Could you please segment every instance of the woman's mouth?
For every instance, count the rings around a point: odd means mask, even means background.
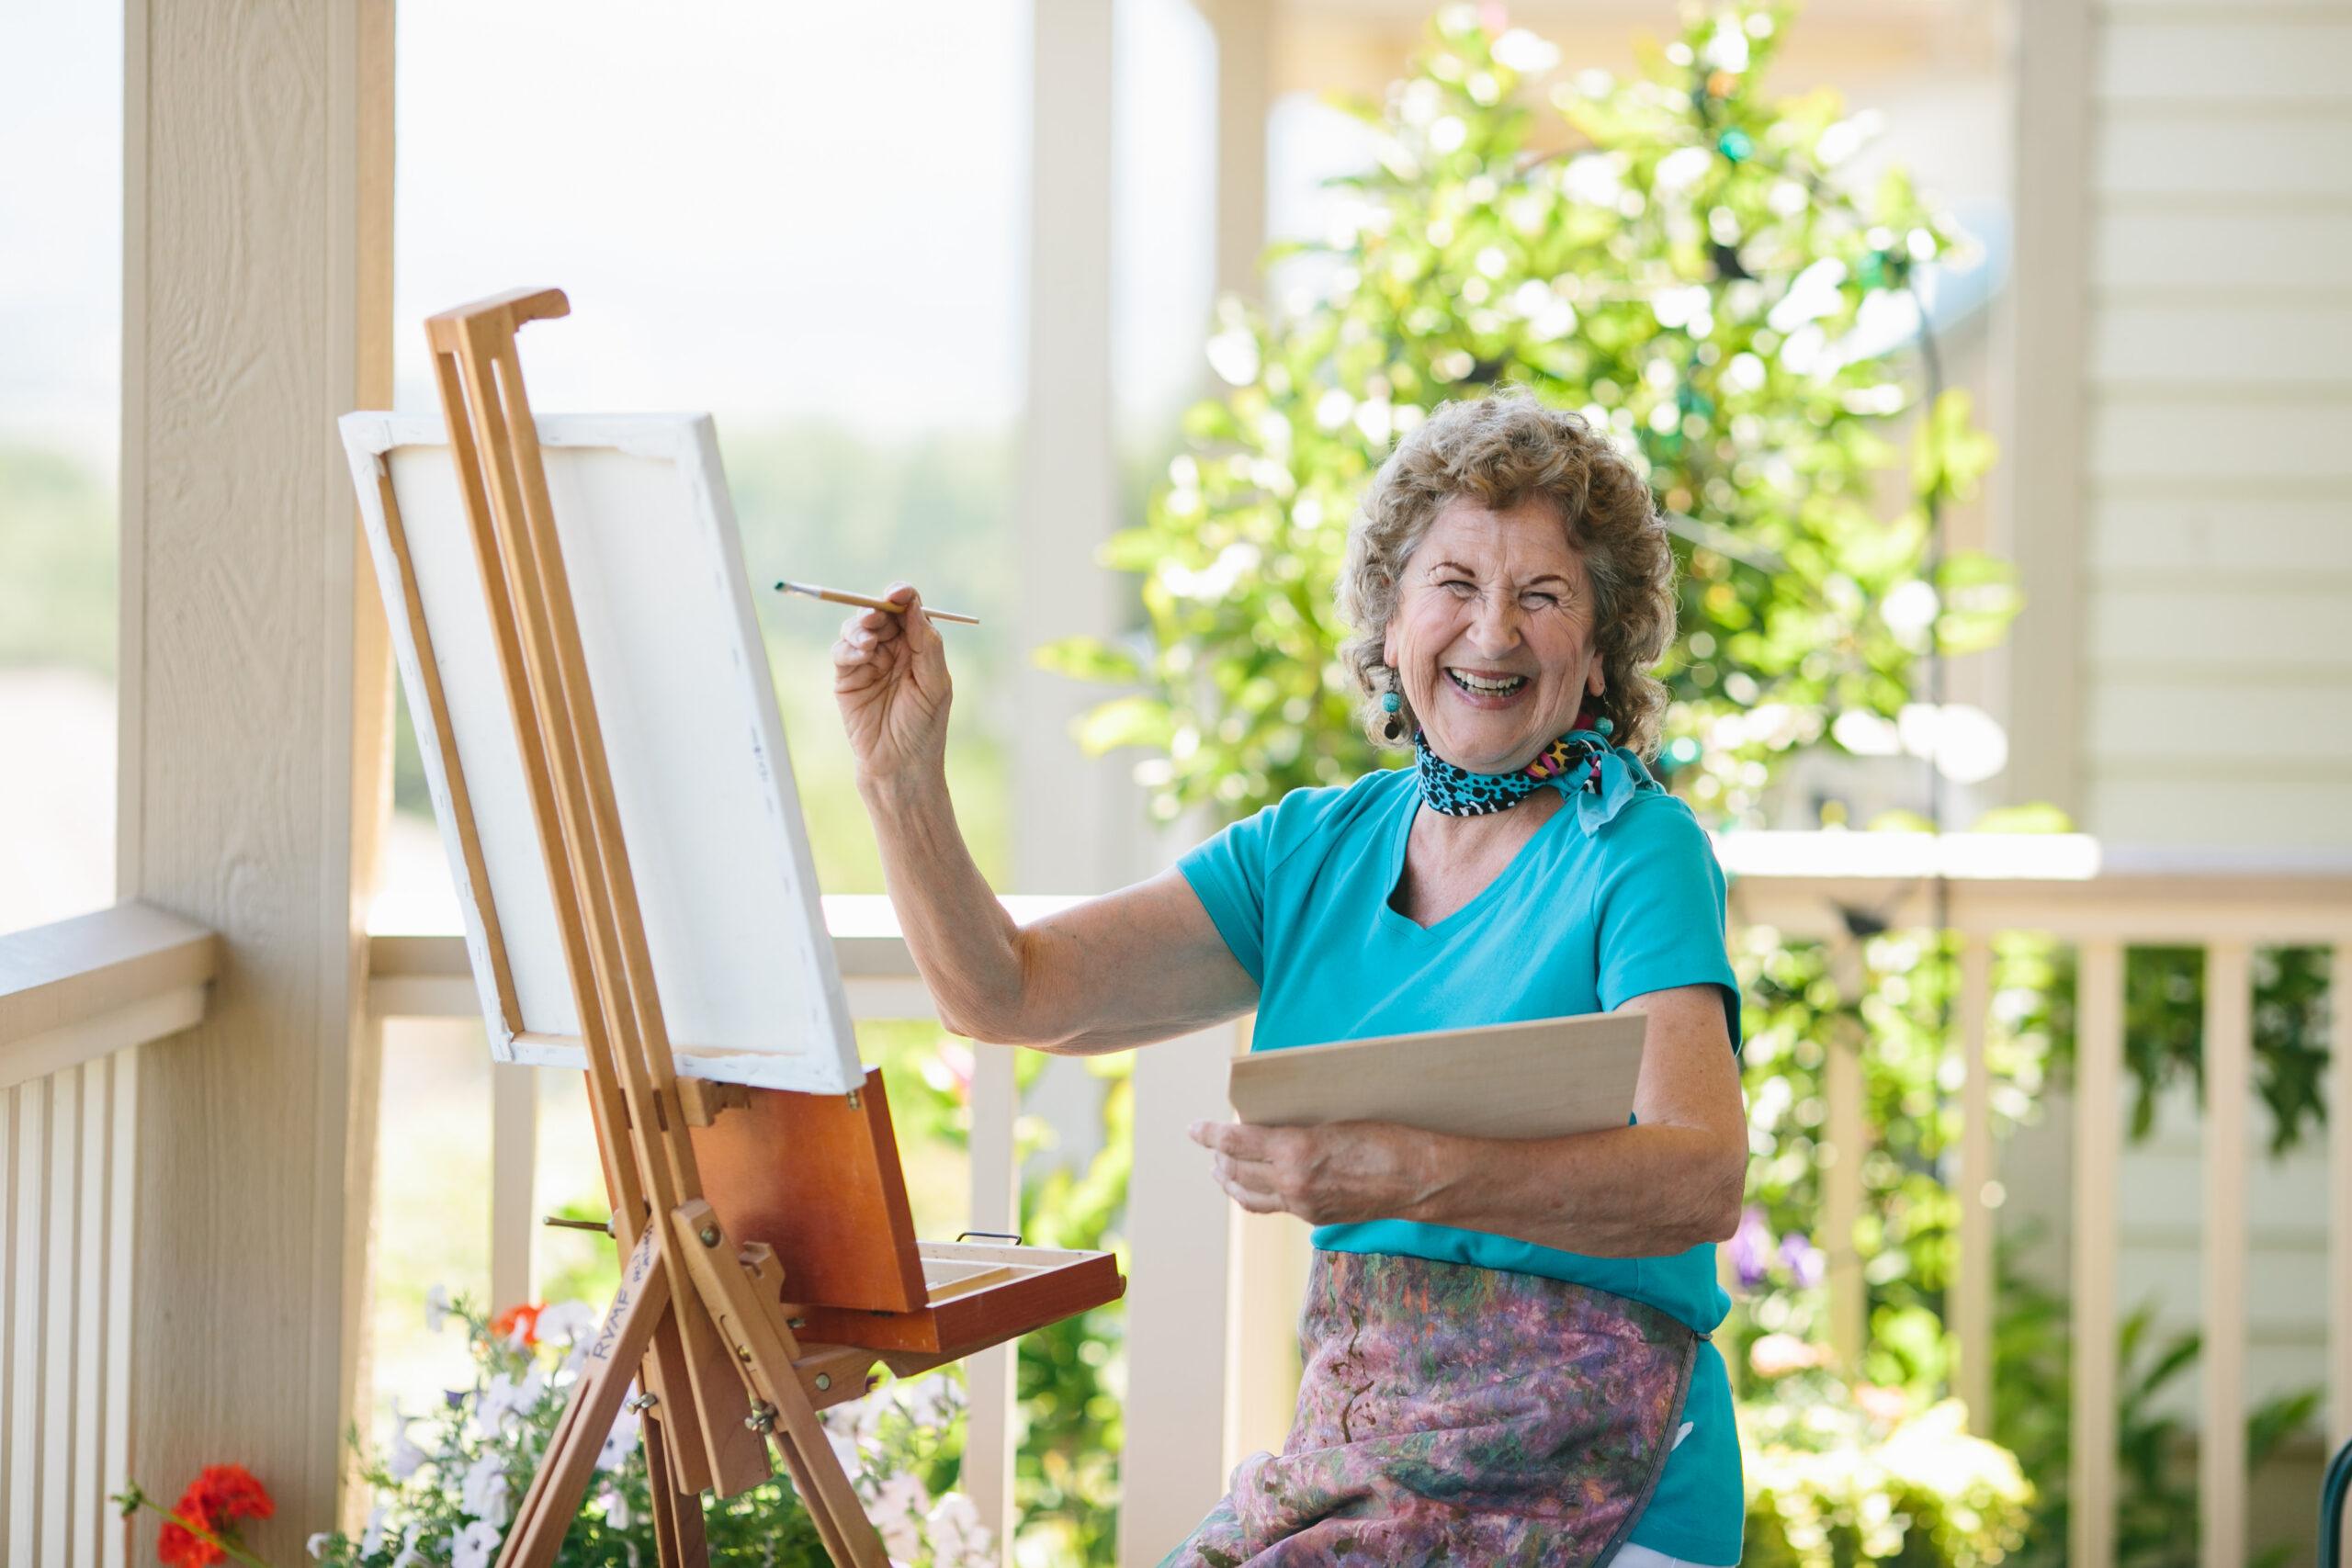
[[[1476,705],[1502,705],[1517,696],[1528,684],[1528,677],[1495,671],[1480,671],[1448,667],[1443,671],[1452,683]]]

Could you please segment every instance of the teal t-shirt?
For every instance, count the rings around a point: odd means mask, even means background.
[[[1261,986],[1252,1050],[1610,1010],[1636,995],[1698,983],[1722,987],[1734,1049],[1739,1042],[1737,986],[1725,952],[1724,877],[1707,838],[1685,803],[1657,789],[1639,790],[1600,827],[1589,829],[1573,802],[1546,819],[1501,874],[1464,907],[1425,930],[1390,906],[1420,794],[1412,769],[1374,773],[1348,786],[1297,790],[1186,852],[1178,864],[1236,957]],[[1316,1228],[1313,1244],[1329,1250],[1391,1253],[1562,1279],[1632,1298],[1669,1313],[1702,1334],[1713,1331],[1728,1311],[1711,1244],[1657,1258],[1601,1259],[1470,1229],[1390,1220]],[[1661,1553],[1704,1564],[1734,1564],[1740,1558],[1744,1506],[1739,1450],[1725,1367],[1712,1341],[1702,1340],[1683,1420],[1689,1425],[1630,1540]]]

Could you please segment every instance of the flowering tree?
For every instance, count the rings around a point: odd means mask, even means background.
[[[2004,568],[1986,558],[1936,550],[1934,508],[1971,487],[1991,454],[1957,390],[1925,409],[1915,274],[1955,251],[1957,232],[1894,172],[1861,193],[1843,175],[1868,132],[1829,93],[1776,100],[1759,84],[1793,7],[1742,2],[1701,17],[1637,79],[1544,82],[1556,52],[1527,32],[1490,30],[1481,6],[1447,6],[1414,69],[1363,116],[1376,138],[1377,166],[1340,185],[1347,200],[1335,233],[1296,250],[1317,264],[1301,298],[1272,317],[1227,302],[1208,358],[1228,389],[1187,415],[1188,449],[1174,460],[1143,525],[1114,538],[1107,563],[1140,574],[1149,632],[1143,649],[1079,639],[1054,650],[1059,669],[1137,688],[1095,710],[1082,730],[1091,746],[1144,745],[1161,753],[1141,768],[1163,819],[1193,805],[1239,817],[1298,786],[1342,782],[1380,761],[1351,718],[1355,692],[1338,661],[1334,589],[1357,499],[1394,441],[1438,403],[1515,383],[1611,432],[1640,462],[1677,540],[1682,637],[1659,671],[1673,695],[1665,760],[1702,811],[1718,818],[1751,808],[1778,760],[1834,738],[1840,716],[1893,716],[1909,698],[1914,660],[1996,638],[2014,605]],[[1904,418],[1911,416],[1909,483],[1893,506],[1881,498]]]

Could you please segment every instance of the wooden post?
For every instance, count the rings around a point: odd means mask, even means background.
[[[353,1276],[366,1268],[348,1183],[369,1177],[374,1111],[353,1097],[368,1087],[356,906],[366,899],[373,834],[354,802],[379,798],[386,673],[382,637],[359,614],[355,513],[334,419],[389,392],[390,1],[259,9],[234,0],[130,1],[127,13],[119,892],[194,918],[221,933],[225,962],[204,1024],[140,1055],[129,1468],[160,1491],[232,1454],[266,1481],[278,1511],[249,1539],[263,1557],[293,1560],[309,1532],[334,1521],[343,1420],[353,1412]]]
[[[1013,1504],[1016,1343],[1007,1343],[969,1357],[966,1364],[969,1402],[960,1485],[996,1538],[1000,1562],[1010,1563],[1012,1535],[1018,1521]],[[1014,1050],[1001,1045],[975,1045],[968,1147],[971,1188],[970,1227],[977,1231],[1020,1234],[1019,1170],[1014,1145],[1019,1110]]]
[[[2072,1264],[2071,1558],[2074,1568],[2108,1568],[2114,1561],[2118,1455],[2117,1185],[2120,1158],[2124,982],[2122,946],[2110,938],[2082,942],[2077,971]]]
[[[491,1292],[493,1311],[533,1299],[535,1244],[539,1226],[535,1201],[538,1069],[521,1065],[493,1063],[491,1067]]]
[[[1827,1158],[1823,1175],[1823,1247],[1827,1256],[1826,1279],[1829,1299],[1829,1344],[1843,1375],[1858,1376],[1866,1339],[1866,1284],[1855,1238],[1866,1195],[1860,1168],[1869,1137],[1863,1066],[1868,1033],[1858,1015],[1836,1019],[1826,1040],[1824,1084]],[[1832,940],[1830,965],[1841,1007],[1857,1007],[1868,985],[1861,936],[1842,932]]]
[[[2199,1436],[2200,1562],[2204,1568],[2239,1568],[2245,1557],[2247,1461],[2245,1397],[2247,1316],[2245,1293],[2247,1164],[2252,990],[2249,947],[2242,941],[2215,941],[2207,951],[2202,1048],[2206,1099],[2203,1239],[2203,1348],[2199,1371],[2201,1428]]]
[[[1232,1342],[1231,1227],[1238,1210],[1208,1176],[1206,1153],[1187,1136],[1191,1121],[1231,1119],[1225,1097],[1227,1065],[1237,1038],[1231,1028],[1218,1028],[1154,1045],[1136,1055],[1133,1089],[1136,1104],[1150,1111],[1136,1117],[1128,1230],[1135,1240],[1128,1312],[1128,1390],[1118,1551],[1120,1568],[1148,1568],[1183,1539],[1225,1490],[1226,1412]]]
[[[1018,548],[1023,564],[1019,624],[1030,645],[1021,648],[1016,681],[1023,736],[1012,761],[1014,889],[1094,893],[1118,885],[1150,868],[1119,863],[1118,844],[1141,841],[1143,818],[1118,759],[1086,759],[1068,732],[1069,723],[1104,694],[1032,665],[1029,647],[1080,633],[1107,637],[1119,629],[1117,580],[1093,558],[1114,525],[1117,490],[1112,425],[1111,327],[1113,7],[1100,0],[1034,0],[1026,402],[1022,431]]]
[[[2084,377],[2090,218],[2087,202],[2095,26],[2090,0],[2037,0],[2014,6],[2016,248],[2011,283],[1996,307],[1996,352],[2005,368],[2007,416],[1997,433],[2003,457],[1994,479],[2008,536],[2000,545],[2015,561],[2029,604],[2018,615],[2001,658],[2009,678],[2010,798],[2054,802],[2080,815],[2083,731],[2079,717],[2085,444]]]
[[[1272,98],[1272,41],[1276,7],[1259,0],[1205,0],[1202,8],[1213,29],[1216,47],[1216,286],[1219,293],[1255,299],[1261,291],[1260,262],[1266,244],[1267,173],[1267,120]]]
[[[2352,1440],[2352,935],[2339,935],[2335,943],[2330,976],[2331,1019],[2329,1080],[2329,1288],[2328,1339],[2329,1442],[2335,1446]]]
[[[1987,1196],[1995,1179],[1995,1147],[1992,1134],[1986,1037],[1989,1023],[1990,950],[1985,938],[1962,937],[1957,1015],[1962,1065],[1962,1121],[1957,1183],[1960,1212],[1958,1268],[1954,1286],[1954,1326],[1960,1352],[1959,1392],[1968,1408],[1971,1430],[1980,1436],[1990,1436],[1993,1424],[1994,1307],[1996,1286],[1994,1212]]]

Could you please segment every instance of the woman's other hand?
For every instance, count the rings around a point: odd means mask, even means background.
[[[1213,1151],[1215,1178],[1242,1208],[1253,1213],[1289,1213],[1317,1225],[1406,1217],[1429,1196],[1431,1134],[1395,1123],[1377,1122],[1338,1122],[1317,1127],[1265,1127],[1235,1122],[1198,1122],[1188,1129],[1193,1141]]]
[[[904,581],[893,584],[885,597],[908,607],[901,613],[865,610],[846,620],[832,649],[836,696],[854,760],[859,785],[915,777],[943,778],[951,685],[940,633],[921,611],[920,593]]]

